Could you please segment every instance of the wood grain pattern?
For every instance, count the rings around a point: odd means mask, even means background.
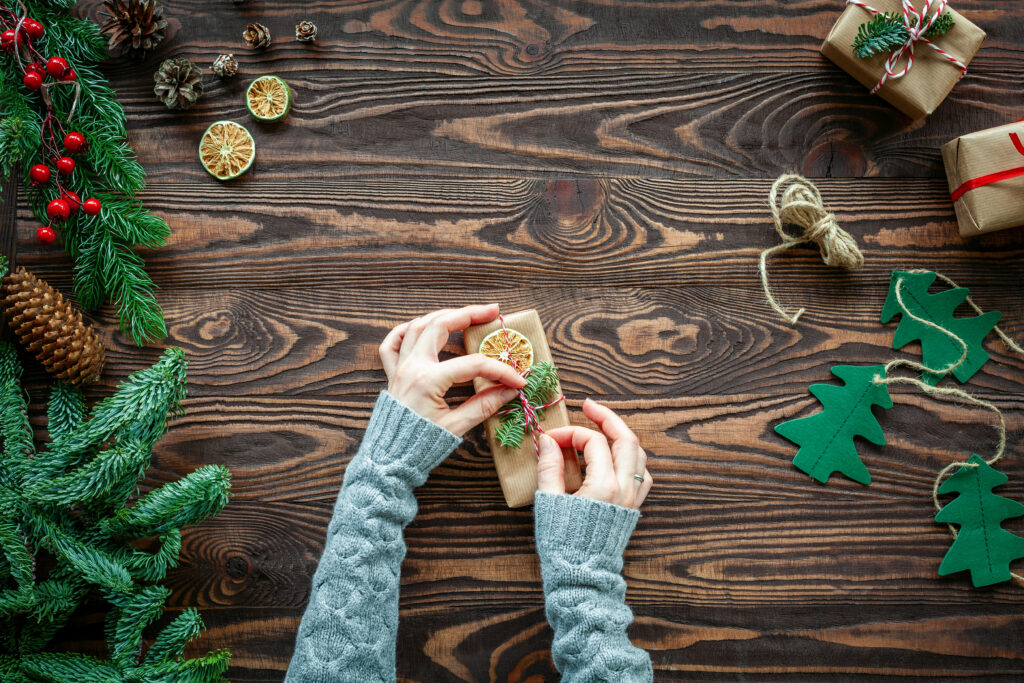
[[[891,351],[893,328],[878,322],[891,268],[936,268],[968,287],[982,308],[1002,310],[1005,331],[1024,339],[1024,230],[959,238],[937,148],[957,135],[1015,120],[1024,108],[1024,11],[1016,0],[963,0],[955,6],[990,34],[967,76],[933,117],[912,124],[821,57],[817,48],[843,6],[838,0],[575,0],[369,0],[354,2],[241,4],[164,0],[171,23],[169,41],[140,65],[115,60],[104,67],[127,108],[131,138],[150,177],[142,201],[170,222],[171,244],[145,256],[167,313],[169,338],[190,357],[188,410],[159,445],[143,491],[211,462],[232,468],[235,496],[221,516],[185,533],[170,611],[200,606],[209,629],[195,647],[232,649],[231,681],[282,680],[338,487],[384,381],[375,349],[390,327],[436,307],[495,300],[507,311],[537,308],[544,323],[574,423],[588,395],[624,414],[648,451],[656,482],[626,556],[627,598],[637,617],[631,636],[651,653],[658,681],[1019,680],[1024,673],[1024,587],[1006,584],[978,591],[963,577],[935,575],[950,536],[932,520],[931,478],[945,463],[995,446],[987,412],[893,388],[895,407],[879,417],[890,443],[860,448],[873,480],[870,488],[839,478],[822,487],[792,467],[793,446],[772,431],[777,423],[818,410],[806,386],[830,380],[830,365],[877,363],[918,350]],[[507,510],[483,434],[477,429],[417,492],[421,511],[407,531],[398,656],[399,681],[555,681],[529,510]],[[765,205],[772,178],[793,168],[815,178],[828,204],[865,249],[866,266],[853,274],[830,270],[812,248],[796,248],[771,260],[769,273],[782,303],[809,309],[795,328],[770,312],[756,279],[756,255],[776,240]],[[965,388],[1007,413],[1006,495],[1024,501],[1024,363],[989,338],[991,360]],[[191,113],[170,113],[152,97],[150,75],[162,58],[180,54],[207,66],[220,52],[234,52],[242,71],[233,81],[206,77],[207,93]],[[222,117],[245,122],[257,139],[257,162],[246,177],[224,185],[205,175],[194,155],[200,133]],[[245,116],[241,95],[250,78],[267,72],[280,74],[295,88],[296,106],[283,124],[258,125]],[[108,369],[91,396],[98,399],[160,352],[127,344],[109,307],[94,316],[108,349]],[[35,224],[21,202],[16,213],[19,261],[67,291],[72,281],[66,258],[34,241]],[[100,612],[88,608],[61,634],[77,651],[102,652]],[[242,47],[241,29],[254,19],[270,26],[275,44],[264,53]],[[45,434],[43,376],[34,368],[28,375],[34,424]],[[300,18],[319,24],[319,41],[304,45],[289,38]],[[94,17],[102,3],[86,0],[79,10]],[[1024,519],[1005,526],[1024,535]],[[456,335],[446,352],[462,351]],[[1,219],[16,220],[7,202]]]

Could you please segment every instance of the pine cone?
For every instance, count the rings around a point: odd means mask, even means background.
[[[256,23],[249,23],[243,33],[243,37],[248,46],[254,48],[261,49],[269,47],[271,43],[271,36],[269,28],[263,25]]]
[[[222,54],[216,58],[212,65],[212,70],[214,74],[221,78],[228,78],[233,76],[237,73],[238,67],[237,61],[232,54]]]
[[[295,33],[296,39],[300,41],[311,41],[316,39],[317,35],[317,28],[315,24],[309,21],[302,21],[296,26]]]
[[[142,59],[146,53],[155,48],[164,40],[168,23],[163,17],[163,10],[155,0],[104,0],[104,6],[110,19],[100,29],[109,36],[109,48],[112,53],[127,56],[134,59]]]
[[[27,351],[35,355],[49,373],[58,380],[77,386],[94,382],[99,378],[104,362],[104,347],[91,327],[83,322],[81,314],[56,290],[43,280],[20,267],[2,279],[2,308],[8,324]]]
[[[203,93],[202,70],[197,65],[184,58],[171,58],[162,62],[154,75],[154,93],[168,108],[184,110],[191,108]]]

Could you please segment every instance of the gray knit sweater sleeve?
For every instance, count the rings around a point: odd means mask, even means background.
[[[556,667],[562,674],[564,683],[576,683],[597,681],[622,683],[649,682],[653,680],[652,664],[647,652],[632,645],[625,631],[632,620],[632,612],[625,604],[626,585],[621,573],[623,565],[622,555],[639,516],[639,511],[566,494],[550,494],[538,492],[534,498],[535,531],[546,600],[546,615],[554,631],[552,655]]]
[[[285,679],[287,683],[391,682],[395,680],[395,648],[398,620],[400,567],[406,551],[402,531],[418,511],[413,489],[425,482],[430,470],[446,458],[460,442],[459,438],[412,411],[385,391],[378,398],[360,449],[347,467],[327,535],[326,545],[313,579],[310,599],[299,628],[295,650]]]

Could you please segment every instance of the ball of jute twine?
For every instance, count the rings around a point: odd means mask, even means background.
[[[795,324],[806,309],[801,307],[795,314],[789,315],[773,296],[768,282],[767,269],[767,259],[773,254],[801,243],[813,243],[818,246],[825,264],[853,270],[863,266],[864,258],[855,239],[838,225],[835,215],[826,210],[819,191],[812,182],[798,174],[784,174],[775,181],[769,194],[769,203],[776,230],[783,242],[765,250],[760,255],[759,270],[762,283],[769,305],[781,316],[791,324]],[[787,224],[801,228],[802,235],[792,235],[785,230]],[[785,186],[780,198],[778,192]]]

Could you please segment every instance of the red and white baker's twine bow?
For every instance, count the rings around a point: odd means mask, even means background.
[[[914,8],[911,0],[902,0],[904,23],[909,35],[906,43],[892,53],[886,62],[883,75],[871,91],[874,95],[890,78],[897,79],[906,75],[912,69],[916,42],[923,42],[961,70],[961,78],[967,73],[967,66],[954,56],[950,54],[924,36],[944,10],[948,0],[926,0],[920,11]],[[880,14],[880,11],[859,0],[847,0],[848,3],[862,8],[874,15]],[[897,65],[906,54],[907,62],[903,68],[896,70]]]
[[[545,433],[538,421],[537,412],[554,405],[564,400],[564,395],[560,395],[552,401],[540,406],[531,405],[524,391],[521,388],[518,392],[520,402],[525,416],[525,430],[530,431],[536,453],[539,457],[538,433]],[[503,316],[499,315],[507,351],[511,356],[512,348],[508,332]],[[507,408],[496,413],[501,416],[512,412],[518,408]],[[521,374],[525,377],[529,374],[530,369],[528,368]]]

